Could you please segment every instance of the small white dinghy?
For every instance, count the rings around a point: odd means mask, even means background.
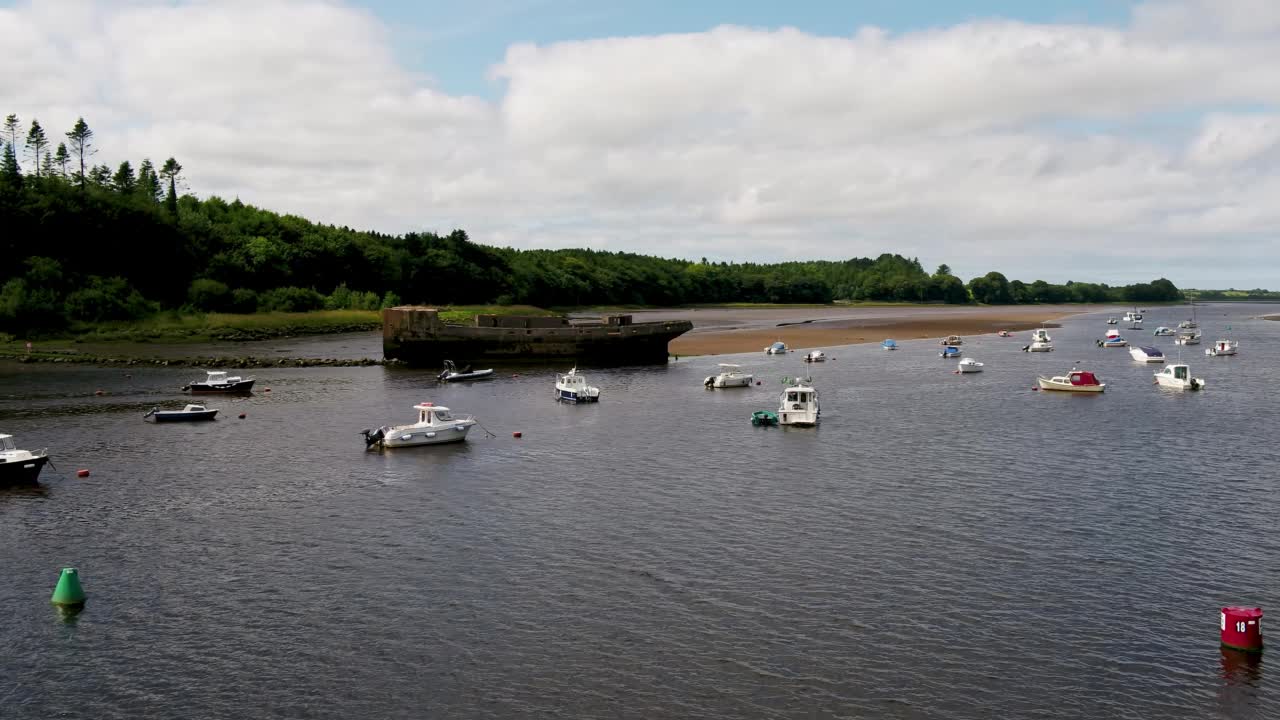
[[[741,372],[739,364],[720,363],[721,372],[717,375],[707,377],[704,381],[704,388],[720,388],[747,387],[753,383],[753,375]]]
[[[820,350],[815,350],[808,353],[804,358],[804,362],[822,362],[826,360],[826,356],[824,352]]]
[[[1154,375],[1154,384],[1164,387],[1187,390],[1201,390],[1205,385],[1204,379],[1191,377],[1188,364],[1170,364]]]
[[[957,372],[961,374],[982,372],[984,364],[971,358],[965,358],[958,363],[958,368]]]
[[[786,388],[781,394],[778,415],[778,424],[786,426],[811,427],[817,425],[820,414],[817,390],[810,385],[798,381],[795,385]]]
[[[586,402],[599,402],[600,388],[589,385],[584,376],[578,374],[576,367],[564,374],[557,374],[556,391],[556,398],[561,401],[577,403]]]
[[[1129,351],[1134,360],[1141,362],[1152,363],[1163,363],[1165,360],[1163,353],[1157,348],[1146,346],[1132,346]]]
[[[432,445],[464,441],[469,430],[477,422],[470,416],[455,418],[450,413],[449,408],[426,402],[413,406],[420,413],[417,423],[397,426],[384,426],[375,430],[367,429],[361,431],[366,441],[366,450],[376,446],[389,448]]]

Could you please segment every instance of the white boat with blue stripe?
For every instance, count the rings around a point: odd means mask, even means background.
[[[580,375],[575,367],[565,374],[557,374],[556,391],[556,396],[559,401],[578,403],[583,402],[599,402],[600,388],[589,385],[584,376]]]

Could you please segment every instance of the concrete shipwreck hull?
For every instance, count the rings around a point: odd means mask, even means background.
[[[693,329],[690,321],[632,322],[631,315],[609,315],[597,322],[573,322],[561,317],[476,315],[471,324],[451,324],[440,320],[438,309],[419,306],[399,306],[382,310],[384,356],[414,365],[437,365],[448,359],[460,364],[504,360],[523,362],[566,359],[602,364],[642,364],[667,362],[669,340]]]

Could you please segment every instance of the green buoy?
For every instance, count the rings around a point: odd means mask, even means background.
[[[53,604],[64,607],[77,608],[83,607],[86,599],[85,593],[82,588],[75,568],[63,568],[60,576],[51,598]]]

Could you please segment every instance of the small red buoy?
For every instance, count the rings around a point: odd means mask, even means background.
[[[246,418],[246,414],[244,413],[240,413],[238,416],[239,419],[244,419]]]
[[[756,383],[757,386],[759,386],[763,383],[761,381],[757,380]]]
[[[95,396],[100,396],[104,395],[104,391],[100,389],[95,391]]]
[[[77,472],[77,476],[82,478],[90,476],[90,471],[87,469],[79,469]]]
[[[513,437],[516,438],[521,438],[522,436],[522,432],[518,431],[514,431],[516,432],[513,432]]]
[[[1262,609],[1255,607],[1226,606],[1222,608],[1220,618],[1221,644],[1225,647],[1248,652],[1261,652],[1263,648],[1263,640],[1261,627]]]
[[[270,389],[269,387],[264,389],[264,392],[271,392],[271,387]]]

